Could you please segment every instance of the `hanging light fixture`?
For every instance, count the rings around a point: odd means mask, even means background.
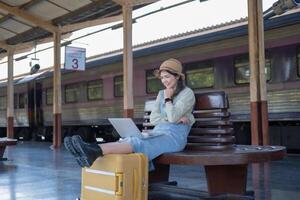
[[[36,56],[36,44],[35,47],[34,58],[31,58],[31,59],[29,64],[31,68],[30,70],[30,74],[34,74],[34,73],[38,72],[39,68],[40,70],[39,60]]]

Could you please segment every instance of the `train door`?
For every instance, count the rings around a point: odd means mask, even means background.
[[[37,139],[37,137],[40,133],[39,132],[40,128],[43,124],[43,120],[42,105],[42,84],[35,81],[33,81],[28,83],[28,111],[29,125],[31,130],[29,131],[33,134],[29,137],[33,137],[33,139]]]
[[[34,92],[35,90],[34,96],[35,102],[34,106],[34,110],[35,116],[34,115],[35,125],[38,127],[43,126],[43,122],[42,103],[42,84],[37,82],[35,84]]]
[[[34,83],[33,82],[29,82],[28,85],[28,91],[27,89],[28,93],[27,95],[28,97],[28,114],[29,122],[29,126],[32,127],[34,126],[34,91],[33,87]]]
[[[29,117],[30,127],[35,127],[39,126],[43,124],[42,117],[42,84],[34,81],[35,82],[30,82],[28,85],[28,111]]]

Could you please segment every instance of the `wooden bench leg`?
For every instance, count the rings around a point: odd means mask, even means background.
[[[149,173],[149,183],[168,182],[169,177],[169,173],[170,165],[155,164],[155,170]]]
[[[7,159],[4,158],[3,157],[5,150],[6,146],[0,146],[0,161],[3,161]]]
[[[246,193],[247,175],[247,165],[219,165],[217,166],[205,166],[206,177],[207,181],[208,191],[209,195],[212,196],[223,194],[229,194],[227,193],[243,195]]]

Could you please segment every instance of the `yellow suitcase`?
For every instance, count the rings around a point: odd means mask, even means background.
[[[147,157],[143,154],[139,153],[133,153],[131,154],[116,154],[106,155],[97,159],[90,168],[83,168],[82,171],[81,197],[80,200],[148,200],[148,161]]]

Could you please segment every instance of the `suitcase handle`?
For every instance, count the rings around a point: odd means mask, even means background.
[[[123,173],[116,173],[116,193],[114,193],[118,196],[122,196],[123,194]]]

